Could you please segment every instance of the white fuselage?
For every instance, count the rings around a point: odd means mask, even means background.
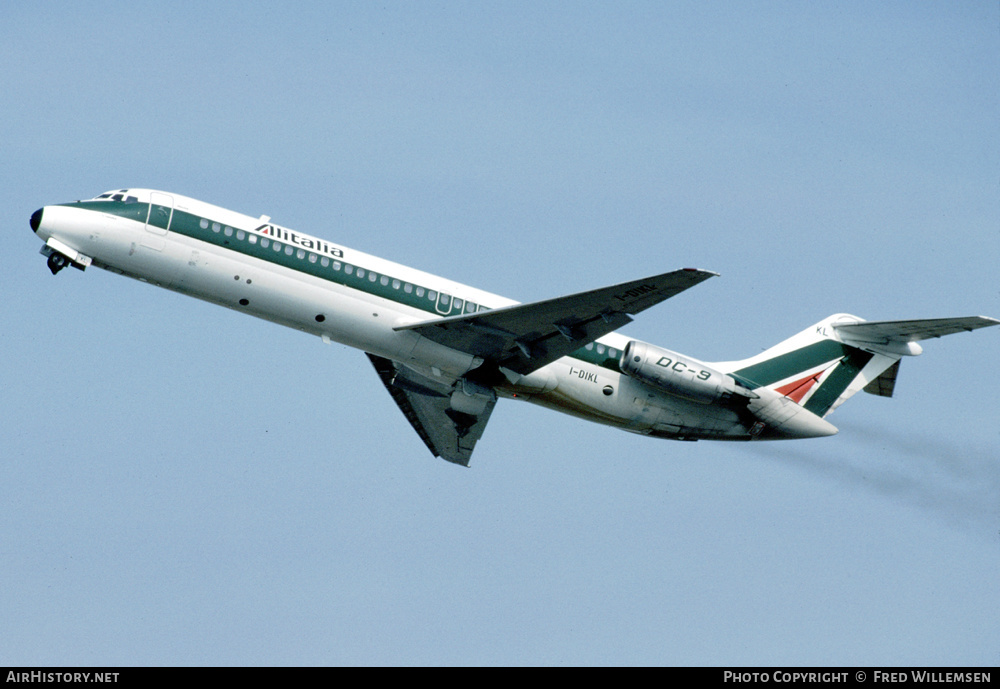
[[[430,340],[410,330],[393,330],[397,326],[516,304],[511,300],[276,225],[266,217],[255,218],[182,196],[155,191],[131,189],[76,203],[44,207],[31,224],[50,252],[65,254],[79,266],[93,265],[334,341],[401,363],[448,386],[482,362],[474,357]],[[622,373],[617,362],[629,339],[614,332],[534,372],[496,388],[499,396],[521,399],[634,432],[681,438],[748,439],[747,423],[729,407],[688,401]]]

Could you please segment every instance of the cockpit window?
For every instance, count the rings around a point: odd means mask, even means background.
[[[131,204],[138,203],[138,198],[128,194],[128,189],[123,189],[118,191],[110,191],[95,197],[95,200],[104,200],[123,201],[127,204]]]

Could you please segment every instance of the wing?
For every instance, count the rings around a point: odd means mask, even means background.
[[[708,271],[685,269],[643,279],[554,299],[396,327],[395,330],[412,330],[433,341],[479,357],[502,369],[525,375],[632,321],[630,317],[717,274]],[[494,390],[463,379],[460,383],[475,390],[463,389],[466,395],[478,398],[481,404],[470,414],[462,392],[425,377],[398,363],[369,353],[369,357],[383,383],[405,416],[432,453],[451,462],[467,466],[476,443],[482,435],[496,402]]]
[[[505,369],[524,375],[544,366],[623,326],[632,320],[631,316],[718,274],[696,269],[684,269],[643,279],[554,299],[396,327],[395,330],[412,330],[427,338],[451,348],[469,353],[496,364]]]
[[[891,340],[909,342],[942,336],[1000,324],[996,319],[980,316],[951,318],[895,321],[874,321],[833,326],[851,340],[885,344]]]
[[[496,401],[495,395],[488,401],[483,411],[476,415],[453,410],[451,403],[452,390],[418,374],[388,359],[367,353],[385,387],[432,454],[450,462],[467,466],[476,443],[483,433]]]

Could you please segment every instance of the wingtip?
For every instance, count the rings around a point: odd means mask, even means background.
[[[695,272],[711,277],[719,276],[720,274],[716,272],[702,269],[694,268],[684,268],[681,270],[688,272]]]

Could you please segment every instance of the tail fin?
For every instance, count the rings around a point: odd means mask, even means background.
[[[915,341],[1000,324],[999,320],[983,317],[871,322],[846,314],[835,314],[756,356],[745,360],[713,364],[720,370],[728,373],[751,389],[767,388],[787,397],[820,417],[825,417],[860,390],[883,396],[892,396],[901,357],[919,355],[923,350]]]

